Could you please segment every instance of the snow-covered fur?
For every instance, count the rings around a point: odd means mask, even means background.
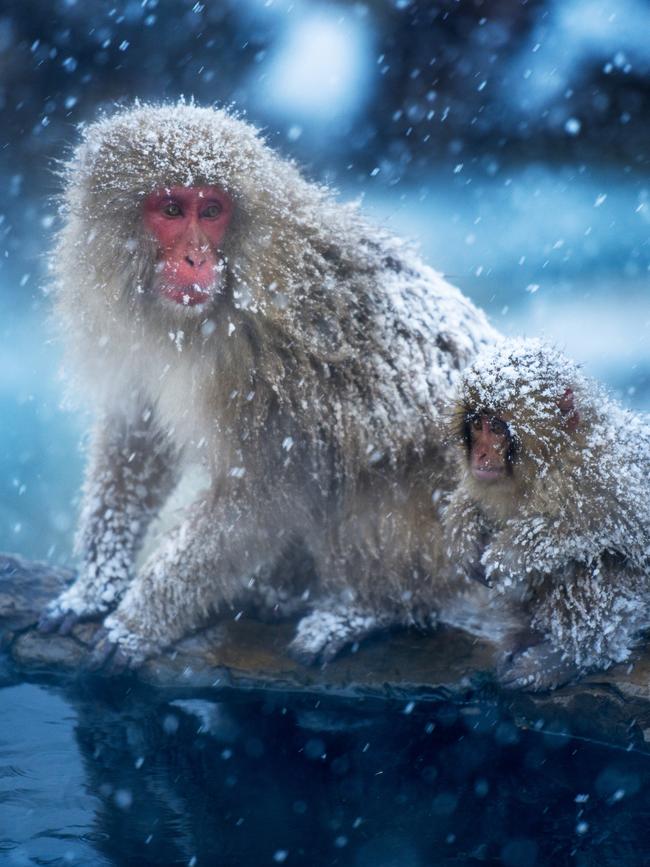
[[[464,574],[482,574],[506,595],[517,585],[525,585],[527,622],[546,642],[515,658],[506,675],[508,682],[544,687],[565,679],[570,674],[606,667],[629,657],[635,635],[650,623],[650,601],[648,575],[650,548],[650,427],[648,419],[623,409],[564,355],[536,340],[510,340],[483,351],[462,376],[453,432],[458,444],[461,480],[445,514],[450,561]],[[512,442],[512,473],[489,485],[473,478],[469,467],[465,420],[477,412],[506,421]]]
[[[365,221],[355,206],[339,204],[331,192],[303,179],[294,165],[273,153],[253,127],[225,111],[183,104],[135,107],[87,127],[65,173],[64,224],[52,261],[56,277],[56,310],[68,347],[67,371],[99,414],[86,479],[79,543],[83,565],[78,581],[50,606],[49,620],[102,614],[120,602],[105,622],[110,638],[135,662],[179,637],[225,605],[238,605],[257,596],[278,599],[269,587],[270,566],[296,541],[307,546],[325,588],[344,586],[354,595],[373,596],[375,584],[401,586],[402,575],[413,572],[433,587],[441,536],[432,493],[450,488],[450,457],[441,444],[440,419],[464,366],[496,335],[481,312],[400,242]],[[217,185],[234,200],[234,217],[221,251],[228,265],[225,288],[208,309],[169,304],[151,291],[157,249],[143,227],[142,202],[151,191],[176,185]],[[148,524],[172,488],[183,465],[197,459],[208,467],[213,484],[134,578],[133,562]]]

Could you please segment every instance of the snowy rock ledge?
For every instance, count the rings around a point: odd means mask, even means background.
[[[444,628],[428,636],[404,630],[366,642],[356,653],[343,656],[323,669],[308,669],[291,660],[284,652],[293,630],[293,624],[268,624],[242,619],[222,622],[178,643],[175,649],[148,661],[134,677],[144,684],[162,692],[166,698],[201,696],[234,690],[273,691],[309,698],[334,700],[340,703],[393,703],[407,712],[414,704],[435,703],[453,705],[469,719],[487,705],[497,708],[521,727],[535,727],[551,734],[581,736],[650,752],[650,651],[639,655],[634,662],[588,678],[575,685],[541,695],[500,692],[491,677],[495,656],[494,646],[458,630]],[[90,677],[83,668],[97,624],[76,626],[71,636],[43,635],[34,629],[41,608],[74,577],[71,571],[0,554],[0,642],[3,680],[23,677],[68,680],[78,677]]]

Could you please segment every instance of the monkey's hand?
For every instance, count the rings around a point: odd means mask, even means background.
[[[500,546],[490,544],[485,549],[480,558],[480,564],[485,576],[485,582],[488,586],[503,590],[514,585],[523,574],[519,561],[508,549],[503,550]]]
[[[545,640],[520,652],[506,655],[496,671],[501,686],[506,689],[519,689],[536,692],[551,690],[563,685],[577,678],[582,672],[578,665],[550,642]]]
[[[493,536],[481,559],[488,578],[495,583],[503,580],[507,583],[535,572],[550,574],[560,567],[567,559],[567,541],[558,539],[548,521],[540,516],[531,518],[508,521],[504,529]]]
[[[62,635],[67,635],[77,623],[89,620],[100,619],[109,611],[113,597],[111,593],[105,594],[91,594],[83,591],[88,589],[83,582],[77,581],[47,605],[41,614],[38,624],[38,630],[44,633],[52,633],[57,632]]]
[[[451,500],[445,511],[444,518],[444,534],[446,552],[450,563],[460,575],[490,586],[491,582],[481,561],[481,557],[485,548],[488,533],[483,517],[473,501],[457,493]]]
[[[326,664],[348,645],[353,645],[388,624],[376,616],[351,607],[347,608],[343,605],[338,605],[331,609],[317,609],[299,622],[296,635],[289,647],[289,652],[292,657],[305,665]]]
[[[115,638],[110,629],[103,626],[96,633],[93,649],[87,661],[85,666],[88,671],[113,676],[117,676],[136,669],[143,663],[147,655],[141,648],[121,642]]]

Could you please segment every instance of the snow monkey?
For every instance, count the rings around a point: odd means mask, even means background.
[[[104,632],[95,650],[95,663],[112,670],[135,664],[217,615],[250,606],[282,607],[288,590],[275,584],[273,566],[296,543],[307,549],[323,582],[337,574],[362,582],[389,581],[435,558],[439,542],[431,493],[447,484],[453,462],[438,433],[442,410],[465,366],[495,335],[482,313],[403,244],[366,222],[355,206],[340,205],[330,191],[305,180],[293,164],[272,152],[252,126],[224,111],[184,104],[137,106],[85,127],[82,141],[67,167],[62,230],[53,257],[56,309],[68,346],[67,368],[96,410],[78,537],[81,568],[77,580],[42,614],[41,629],[67,632],[79,618],[103,618]],[[183,468],[197,461],[209,470],[210,486],[143,564],[135,563],[148,526],[174,487]],[[398,518],[375,512],[404,499],[413,505]]]
[[[647,420],[623,409],[561,353],[535,340],[513,340],[485,350],[463,374],[455,422],[462,477],[445,514],[450,559],[461,573],[482,577],[507,596],[520,595],[522,629],[532,629],[532,643],[505,657],[500,677],[505,684],[540,689],[552,687],[591,670],[602,669],[629,657],[636,633],[650,624],[648,573],[650,549],[650,436]]]

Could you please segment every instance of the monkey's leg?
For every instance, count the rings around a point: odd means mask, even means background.
[[[301,539],[291,539],[278,561],[266,567],[248,579],[247,586],[246,614],[265,622],[274,622],[298,615],[303,615],[311,607],[309,601],[318,583],[318,579],[313,558]]]
[[[119,606],[104,622],[105,632],[98,645],[90,666],[95,668],[106,667],[110,670],[137,666],[147,657],[161,650],[205,623],[211,615],[227,606],[245,602],[251,592],[250,577],[262,572],[267,564],[278,559],[287,543],[287,538],[278,527],[256,515],[254,501],[248,497],[221,502],[201,501],[190,507],[187,518],[170,536],[164,545],[150,557],[125,594]],[[281,510],[270,508],[270,514],[284,515]]]
[[[321,585],[329,596],[320,596],[312,613],[302,619],[289,649],[292,656],[305,664],[327,663],[348,645],[355,645],[374,633],[395,627],[413,625],[426,629],[433,627],[438,621],[438,609],[441,598],[451,588],[444,554],[443,533],[436,509],[432,505],[430,475],[417,473],[412,477],[397,481],[391,476],[377,478],[364,490],[357,490],[353,499],[348,500],[343,517],[330,527],[330,533],[309,539]]]
[[[102,615],[115,606],[125,591],[131,579],[134,560],[148,526],[176,482],[176,454],[155,430],[149,413],[145,413],[135,421],[113,416],[97,426],[92,437],[89,462],[86,473],[79,531],[77,535],[76,550],[81,558],[80,574],[73,584],[48,605],[39,622],[39,628],[44,632],[58,631],[65,635],[77,621]]]
[[[355,645],[375,632],[392,627],[401,622],[397,617],[385,612],[371,612],[352,603],[348,604],[339,600],[323,600],[320,607],[300,620],[295,636],[289,646],[289,652],[292,657],[306,665],[325,664],[330,661],[347,646]]]

